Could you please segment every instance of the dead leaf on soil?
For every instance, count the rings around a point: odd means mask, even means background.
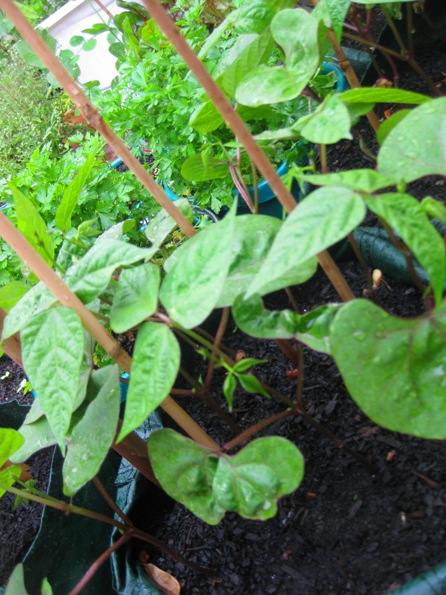
[[[151,563],[143,564],[144,569],[148,576],[161,590],[166,595],[180,595],[181,588],[179,583],[176,578]]]

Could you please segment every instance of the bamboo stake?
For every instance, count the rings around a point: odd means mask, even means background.
[[[170,41],[215,105],[224,118],[226,123],[232,130],[237,138],[243,145],[252,161],[270,185],[278,199],[288,213],[292,212],[296,206],[296,201],[288,190],[263,151],[255,140],[245,124],[211,76],[197,56],[183,37],[174,22],[157,0],[143,0],[152,17]],[[354,299],[354,295],[332,258],[327,254],[326,258],[318,255],[319,263],[343,300],[347,301]],[[329,266],[325,268],[328,260]]]
[[[175,205],[167,196],[163,189],[144,168],[123,142],[104,121],[102,117],[79,86],[52,52],[40,35],[36,32],[21,12],[11,0],[0,0],[0,7],[17,28],[20,33],[46,66],[52,73],[81,112],[84,117],[102,136],[145,187],[154,197],[161,206],[166,210],[188,237],[193,236],[196,232],[193,226]]]
[[[0,234],[18,255],[49,289],[62,305],[72,308],[80,316],[83,326],[96,341],[103,347],[110,357],[114,359],[122,369],[130,374],[131,368],[131,357],[107,331],[81,301],[56,274],[44,260],[32,247],[22,235],[7,218],[4,214],[0,212]],[[161,405],[168,415],[197,442],[212,449],[218,449],[218,446],[201,428],[171,397],[167,397]]]

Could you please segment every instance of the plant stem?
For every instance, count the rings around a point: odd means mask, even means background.
[[[124,524],[129,527],[133,527],[133,523],[118,506],[111,497],[100,480],[98,476],[95,476],[92,481],[98,491],[102,497],[108,505],[121,519]]]
[[[133,537],[132,531],[131,529],[123,535],[111,546],[98,557],[89,568],[75,587],[70,591],[69,595],[80,595],[83,590],[94,576],[98,570],[107,560],[110,556]]]
[[[302,408],[303,404],[303,394],[305,374],[305,369],[303,348],[302,344],[298,343],[297,347],[299,348],[297,352],[298,356],[298,367],[297,365],[298,372],[297,395],[297,399],[298,407]]]
[[[348,239],[357,258],[360,264],[364,271],[366,278],[367,288],[370,289],[372,288],[372,277],[371,273],[370,268],[358,244],[355,239],[353,232],[348,234]]]
[[[405,57],[408,55],[408,51],[402,39],[396,26],[387,9],[381,5],[380,7],[381,11],[384,15],[388,26],[392,32],[399,47],[402,56]]]
[[[218,329],[215,338],[211,355],[215,358],[217,354],[217,351],[220,347],[229,319],[230,309],[227,307],[223,309]],[[213,376],[215,365],[214,359],[210,359],[204,386],[204,392],[209,394]]]
[[[222,450],[226,452],[231,450],[240,444],[243,443],[254,434],[258,432],[269,425],[270,425],[287,417],[297,414],[297,410],[288,410],[275,415],[274,415],[259,422],[255,424],[246,430],[241,433],[232,440],[224,445]]]

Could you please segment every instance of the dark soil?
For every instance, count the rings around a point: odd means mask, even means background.
[[[331,357],[305,349],[305,377],[304,404],[308,413],[343,440],[346,445],[369,459],[377,469],[373,475],[350,456],[298,417],[275,423],[260,435],[279,434],[292,440],[305,456],[306,470],[303,483],[295,493],[280,500],[278,517],[266,522],[247,521],[231,513],[217,526],[211,528],[177,503],[145,527],[141,517],[138,524],[196,563],[215,568],[215,578],[209,579],[154,551],[150,551],[151,561],[174,575],[182,582],[184,595],[228,595],[243,593],[256,595],[381,594],[400,586],[446,557],[446,442],[424,440],[382,430],[365,417],[348,395]],[[12,512],[12,498],[5,497],[0,502],[0,584],[4,583],[31,543],[39,524],[40,507],[32,505]],[[242,350],[250,357],[267,359],[269,363],[256,369],[258,376],[289,397],[295,397],[297,379],[286,374],[294,369],[273,341],[256,341],[230,328],[225,342],[233,349]],[[380,305],[394,314],[410,318],[423,313],[423,304],[417,290],[386,279],[374,297]],[[361,123],[353,141],[339,143],[329,153],[330,171],[370,166],[370,159],[359,150],[359,137],[364,140],[370,150],[377,152],[365,123]],[[275,400],[236,393],[233,417],[242,429],[283,409]],[[306,309],[338,299],[321,271],[309,282],[292,290],[300,307]],[[198,400],[179,398],[180,402],[220,445],[233,438],[226,425]],[[423,63],[438,84],[446,77],[446,54],[437,45],[422,50]],[[0,377],[10,370],[10,375],[0,381],[0,402],[17,398],[16,391],[22,377],[22,372],[7,361],[0,361]],[[444,179],[426,177],[411,188],[420,198],[429,195],[445,199]],[[363,273],[357,262],[347,262],[339,265],[357,296],[361,296],[365,285]],[[44,490],[51,453],[42,452],[31,459],[32,470],[42,482],[38,487]],[[290,307],[285,292],[268,297],[265,305],[271,309]],[[402,87],[423,91],[412,84],[413,76],[401,67]],[[213,397],[221,404],[222,373],[217,370]],[[206,369],[200,360],[194,372],[204,374]]]

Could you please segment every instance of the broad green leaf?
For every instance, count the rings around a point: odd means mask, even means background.
[[[23,444],[24,440],[20,433],[13,429],[7,428],[0,428],[0,467],[2,467],[11,457]]]
[[[381,123],[377,132],[377,140],[381,146],[389,134],[391,130],[408,115],[412,112],[410,109],[401,109],[393,114],[387,119]]]
[[[260,35],[255,38],[240,54],[224,72],[222,78],[221,87],[230,97],[234,97],[237,87],[241,80],[261,64],[268,60],[274,48],[274,42],[270,31],[266,30]]]
[[[203,134],[206,134],[215,130],[225,122],[223,117],[215,105],[211,100],[207,100],[199,106],[193,113],[189,122],[189,123],[194,129]]]
[[[212,225],[201,231],[176,250],[174,254],[174,264],[170,267],[161,287],[160,298],[169,315],[174,321],[187,328],[192,328],[204,321],[217,304],[222,292],[233,256],[231,249],[235,223],[235,212],[234,207],[223,221]]]
[[[91,38],[84,43],[82,47],[82,50],[87,52],[91,51],[95,48],[97,44],[97,40],[93,38]]]
[[[56,306],[35,316],[21,332],[22,350],[22,357],[25,371],[34,389],[38,395],[50,425],[63,453],[65,452],[65,437],[69,427],[74,403],[76,398],[84,344],[84,337],[80,317],[72,309],[60,306]]]
[[[111,328],[117,333],[122,333],[142,322],[146,318],[151,315],[156,311],[158,300],[158,290],[160,282],[160,272],[157,266],[151,263],[140,265],[130,270],[124,270],[120,275],[116,291],[110,313],[110,320]]]
[[[263,388],[261,382],[254,376],[250,374],[237,374],[237,378],[244,390],[249,393],[262,395],[268,398],[270,397],[269,393]]]
[[[86,160],[73,180],[67,187],[64,192],[62,199],[57,209],[55,217],[55,224],[61,231],[66,232],[71,228],[71,217],[85,183],[94,165],[98,147],[97,145],[92,152],[88,156]]]
[[[9,312],[20,300],[31,288],[31,287],[23,282],[19,281],[13,281],[0,288],[0,306],[5,312]]]
[[[2,336],[3,340],[22,330],[35,316],[48,308],[57,301],[57,300],[47,287],[40,281],[38,284],[32,287],[10,311],[5,319]]]
[[[419,202],[409,195],[401,193],[387,193],[366,198],[366,204],[371,210],[386,221],[400,236],[426,271],[432,284],[435,300],[437,304],[441,301],[445,279],[445,270],[446,262],[444,240],[430,222]]]
[[[331,27],[335,33],[339,42],[341,40],[344,21],[352,0],[321,0],[316,6],[312,12],[312,16],[322,20],[327,27]]]
[[[366,209],[361,196],[346,188],[335,187],[319,188],[312,193],[297,206],[285,221],[275,240],[267,257],[248,290],[247,297],[263,292],[264,287],[290,273],[296,267],[314,257],[319,253],[343,238],[360,224],[365,215]]]
[[[282,496],[291,493],[297,488],[302,480],[304,471],[304,460],[296,446],[280,436],[256,439],[234,456],[222,456],[219,461],[213,484],[215,498],[226,510],[238,512],[242,516],[246,518],[265,520],[274,516],[277,511],[277,499]]]
[[[113,442],[118,422],[120,403],[120,392],[119,369],[114,365],[95,370],[91,375],[86,402],[82,406],[80,411],[75,414],[74,426],[70,431],[68,446],[68,452],[63,465],[64,494],[72,496],[86,483],[96,476]]]
[[[153,255],[154,251],[133,246],[122,241],[111,239],[105,239],[96,243],[79,262],[77,262],[69,272],[67,276],[67,283],[70,288],[84,303],[88,303],[101,294],[106,288],[110,281],[113,272],[119,267],[130,265],[142,260],[149,258]]]
[[[247,371],[254,366],[260,364],[267,363],[267,360],[263,360],[252,358],[245,358],[237,362],[233,368],[234,372],[245,372]]]
[[[24,578],[24,572],[23,565],[19,563],[15,568],[9,580],[5,591],[5,595],[28,595],[25,585]]]
[[[218,504],[212,493],[213,482],[218,462],[217,456],[211,451],[170,429],[164,429],[151,433],[148,442],[148,451],[155,475],[168,495],[189,508],[195,514],[209,524],[216,525],[223,518],[225,511],[223,507]]]
[[[128,233],[128,232],[135,227],[136,223],[134,219],[127,219],[127,220],[119,222],[114,225],[102,233],[96,240],[96,244],[106,240],[121,240],[124,234]],[[80,230],[80,227],[77,229]]]
[[[321,175],[302,175],[301,179],[317,186],[335,186],[344,187],[361,192],[373,193],[379,190],[392,185],[392,181],[388,179],[383,175],[371,169],[355,169],[337,173]]]
[[[304,315],[300,315],[293,311],[288,310],[276,311],[269,311],[264,309],[262,300],[258,295],[246,300],[242,296],[235,301],[232,312],[237,326],[248,335],[262,339],[287,339],[294,338],[304,343],[314,350],[330,353],[330,341],[329,337],[330,327],[335,316],[341,306],[337,304],[330,304],[322,306]]]
[[[253,0],[243,4],[239,11],[237,20],[235,24],[235,28],[238,33],[261,33],[267,27],[278,10],[290,7],[296,4],[291,0]]]
[[[446,439],[446,301],[433,311],[418,319],[406,320],[392,316],[370,302],[363,300],[356,300],[346,304],[335,319],[331,335],[333,355],[349,392],[360,408],[376,423],[390,430],[432,439]]]
[[[23,234],[31,245],[51,267],[54,262],[54,243],[47,227],[44,221],[33,204],[31,200],[15,187],[13,183],[9,182],[8,185],[11,191],[16,209],[16,213],[18,228]]]
[[[142,325],[138,333],[133,356],[130,381],[128,389],[124,420],[119,436],[118,441],[125,437],[130,432],[139,426],[164,400],[168,395],[175,381],[179,369],[181,355],[178,342],[168,326],[151,322],[147,322]]]
[[[169,235],[177,226],[177,224],[173,218],[162,208],[148,224],[144,232],[145,235],[152,245],[151,250],[155,253],[161,246]],[[175,201],[176,205],[191,222],[193,218],[193,214],[190,203],[187,199],[179,199]]]
[[[203,447],[169,429],[164,429],[151,434],[148,442],[149,454],[156,476],[167,493],[209,524],[216,525],[222,518],[226,510],[237,512],[247,518],[264,520],[273,516],[277,510],[277,499],[295,490],[302,480],[304,467],[303,457],[297,448],[290,442],[281,437],[261,438],[254,441],[234,456],[221,455]]]
[[[297,131],[308,141],[320,144],[332,144],[337,142],[342,139],[351,139],[350,129],[352,124],[348,110],[337,95],[328,95],[314,113],[299,119],[291,128]]]
[[[24,439],[24,445],[15,453],[11,459],[15,463],[20,463],[25,461],[31,456],[42,449],[57,444],[57,440],[45,416],[41,416],[35,421],[31,423],[24,423],[19,430]],[[36,403],[40,401],[37,399]]]
[[[28,66],[43,70],[47,68],[41,59],[40,59],[34,51],[28,44],[25,40],[21,39],[14,44],[14,49],[19,53],[21,57]]]
[[[403,182],[407,183],[427,175],[441,175],[446,176],[446,96],[431,101],[414,109],[398,124],[392,129],[384,141],[378,155],[378,171],[397,182]]]
[[[417,105],[433,102],[431,97],[414,92],[394,88],[372,87],[362,87],[348,90],[338,95],[341,100],[346,103],[397,103]]]
[[[74,47],[78,46],[84,43],[85,39],[83,36],[77,35],[75,35],[71,37],[69,41],[70,45]]]
[[[319,65],[318,32],[319,22],[303,9],[285,9],[276,14],[271,23],[271,32],[275,41],[283,50],[285,54],[285,62],[283,66],[270,67],[263,65],[255,69],[242,80],[236,90],[235,97],[238,103],[249,106],[256,106],[290,100],[298,96],[308,83]]]
[[[210,156],[206,153],[202,152],[203,153],[194,154],[183,162],[181,169],[181,174],[186,180],[201,181],[211,180],[225,177],[229,175],[229,164],[227,159],[214,157]]]
[[[425,197],[421,203],[421,207],[428,217],[434,218],[442,222],[442,223],[446,223],[446,207],[442,201],[429,197]]]
[[[226,280],[221,294],[215,307],[223,307],[232,305],[236,297],[246,291],[257,274],[268,254],[274,240],[281,227],[281,222],[276,218],[260,215],[253,217],[249,214],[236,217],[231,253],[231,262]],[[305,282],[316,272],[317,264],[316,259],[312,259],[291,270],[288,275],[282,277],[278,280],[265,284],[262,290],[262,295],[293,285]]]

